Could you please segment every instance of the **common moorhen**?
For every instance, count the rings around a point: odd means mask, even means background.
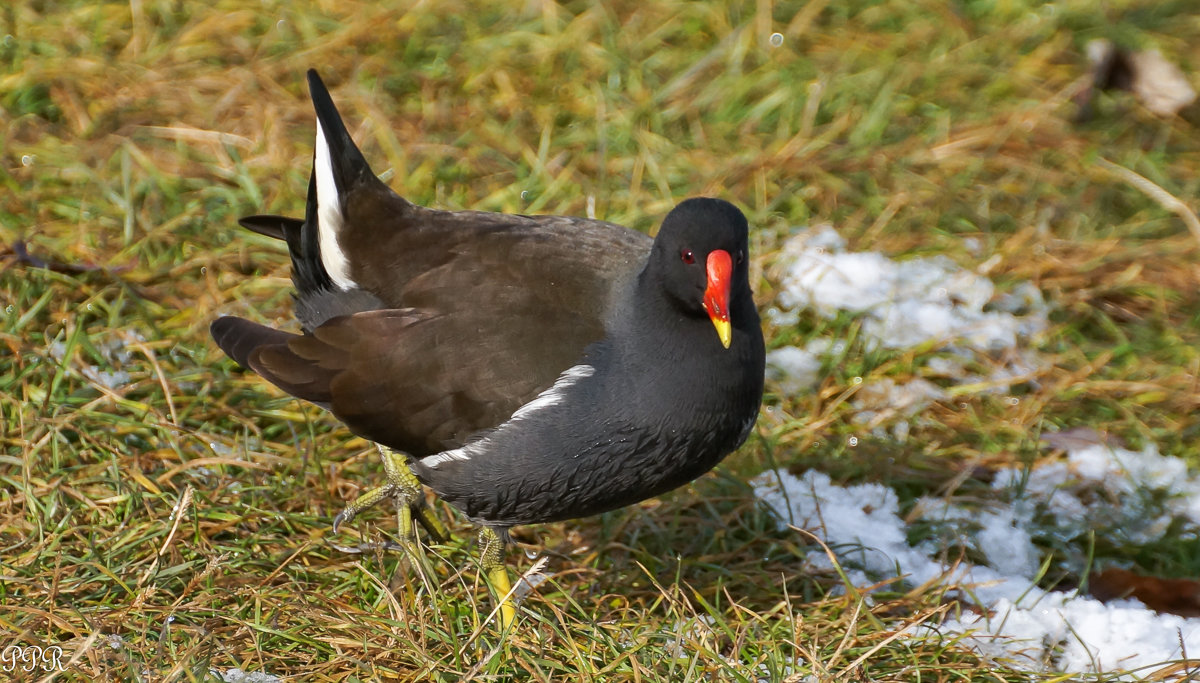
[[[655,238],[608,222],[580,218],[434,210],[414,205],[392,191],[368,168],[316,71],[307,74],[317,118],[316,146],[304,221],[271,215],[244,218],[241,225],[287,242],[293,266],[294,311],[304,331],[297,335],[236,317],[221,317],[210,325],[213,338],[228,355],[290,394],[327,408],[359,436],[382,445],[388,484],[364,495],[337,518],[334,525],[384,498],[395,497],[401,512],[401,537],[408,538],[422,499],[417,479],[481,526],[483,567],[499,597],[505,627],[516,617],[502,555],[509,527],[592,515],[632,504],[683,485],[706,473],[747,438],[758,414],[764,377],[764,343],[748,277],[747,220],[731,203],[711,198],[687,199],[667,214]]]

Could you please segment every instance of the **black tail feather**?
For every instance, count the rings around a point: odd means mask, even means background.
[[[319,124],[329,147],[332,169],[339,193],[343,193],[364,179],[376,179],[365,158],[352,139],[326,87],[315,69],[310,69],[307,74],[311,97]]]
[[[307,293],[335,289],[334,285],[322,262],[319,242],[316,172],[315,164],[310,176],[307,198],[305,219],[300,230],[287,231],[286,238],[293,265],[292,279],[299,295]]]
[[[259,234],[286,242],[293,263],[292,280],[300,294],[334,289],[333,284],[321,261],[317,230],[307,230],[306,225],[316,225],[316,210],[315,183],[310,179],[309,199],[305,220],[273,215],[256,215],[244,217],[238,220],[240,225]]]
[[[321,254],[316,153],[314,154],[304,220],[272,215],[253,215],[238,220],[242,226],[255,232],[287,243],[293,266],[292,277],[299,298],[310,295],[338,289],[325,267]],[[382,184],[371,170],[365,158],[353,141],[327,89],[316,70],[310,69],[307,73],[311,96],[320,129],[318,145],[324,144],[329,154],[330,168],[337,194],[336,202],[340,205],[350,193],[364,183]]]
[[[286,240],[289,232],[298,232],[302,229],[303,221],[298,219],[275,215],[253,215],[240,218],[237,222],[242,226],[264,236],[280,240]]]

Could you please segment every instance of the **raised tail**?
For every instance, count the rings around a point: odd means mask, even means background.
[[[327,89],[315,69],[310,69],[307,74],[311,97],[316,114],[318,127],[316,146],[316,174],[318,178],[318,193],[323,200],[327,196],[336,199],[347,193],[364,180],[378,182],[367,161],[353,141]],[[326,192],[326,182],[331,185]]]
[[[376,221],[359,217],[352,226],[348,216],[362,215],[364,206],[375,206],[383,196],[386,216],[408,204],[374,175],[361,152],[354,143],[327,89],[315,70],[309,70],[307,76],[317,121],[316,140],[303,220],[273,215],[254,215],[239,220],[241,225],[260,234],[286,242],[291,256],[296,316],[305,330],[310,331],[331,318],[384,307],[384,303],[372,293],[362,290],[352,278],[350,258],[341,241],[352,239],[348,234],[353,226],[359,238],[356,253],[363,253],[361,236],[375,227]],[[244,367],[254,367],[253,352],[256,348],[281,344],[288,337],[249,322],[221,319],[213,323],[212,334],[221,347]]]
[[[303,241],[307,252],[317,251],[320,255],[320,262],[331,284],[343,292],[358,287],[351,276],[349,260],[339,241],[346,230],[346,217],[347,205],[357,191],[375,186],[386,192],[386,188],[371,170],[363,155],[354,143],[328,91],[315,70],[309,70],[307,74],[310,92],[317,118],[317,131],[312,176],[310,184]]]
[[[386,186],[375,176],[361,152],[353,141],[325,85],[315,70],[308,70],[307,77],[317,121],[315,145],[304,220],[271,215],[258,215],[242,218],[239,222],[242,226],[266,236],[286,241],[293,263],[292,279],[300,299],[325,293],[358,289],[351,275],[350,259],[339,242],[346,230],[346,208],[355,192],[367,188],[387,191]]]

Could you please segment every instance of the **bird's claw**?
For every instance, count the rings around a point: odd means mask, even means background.
[[[332,525],[332,533],[337,534],[341,525],[344,523],[352,521],[356,515],[357,511],[351,508],[346,508],[337,514],[333,520]]]

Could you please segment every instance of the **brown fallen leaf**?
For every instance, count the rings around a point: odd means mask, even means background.
[[[1149,608],[1161,613],[1167,613],[1185,617],[1200,617],[1200,581],[1192,579],[1172,579],[1140,575],[1126,569],[1114,568],[1091,575],[1088,584],[1088,591],[1091,596],[1103,602],[1132,597],[1138,599]]]

